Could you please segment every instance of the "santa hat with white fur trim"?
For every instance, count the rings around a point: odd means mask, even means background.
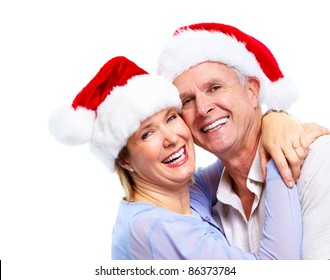
[[[197,64],[208,61],[214,61],[223,63],[234,68],[246,76],[254,76],[259,78],[261,85],[259,97],[259,105],[264,104],[272,108],[278,107],[282,109],[287,109],[297,100],[298,92],[294,83],[283,75],[275,58],[268,48],[258,40],[234,27],[228,25],[216,23],[199,23],[182,27],[176,30],[173,36],[164,47],[160,54],[158,62],[158,73],[173,82],[176,77]],[[266,83],[267,77],[269,82]]]
[[[51,133],[56,139],[65,144],[72,145],[77,145],[89,143],[92,152],[112,171],[114,170],[114,162],[120,151],[126,144],[128,139],[138,128],[141,122],[156,113],[168,107],[175,107],[180,113],[181,107],[181,101],[176,87],[166,79],[157,75],[151,75],[131,61],[126,58],[121,56],[109,60],[99,71],[96,75],[80,92],[73,101],[72,106],[61,107],[54,111],[49,120],[49,128]]]

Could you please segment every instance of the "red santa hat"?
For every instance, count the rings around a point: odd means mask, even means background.
[[[109,60],[99,71],[96,75],[79,93],[73,101],[71,106],[61,107],[54,111],[49,120],[49,128],[51,133],[56,139],[65,144],[72,145],[77,145],[89,143],[92,151],[113,172],[114,162],[120,151],[126,144],[128,139],[138,128],[141,122],[156,113],[168,107],[175,107],[180,112],[182,104],[176,87],[166,79],[157,75],[151,75],[131,61],[124,57],[120,56]]]
[[[284,77],[275,58],[271,52],[262,42],[232,26],[216,23],[199,23],[182,27],[176,30],[173,36],[164,47],[160,54],[158,62],[158,73],[173,82],[176,77],[197,64],[208,61],[214,61],[223,63],[234,68],[246,76],[254,76],[260,79],[261,85],[259,97],[259,105],[264,104],[271,108],[278,107],[286,110],[297,98],[297,89],[293,82]]]

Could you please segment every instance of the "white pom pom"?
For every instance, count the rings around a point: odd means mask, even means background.
[[[297,87],[294,82],[287,78],[283,78],[266,86],[266,90],[263,96],[259,96],[259,102],[262,104],[266,104],[268,108],[279,108],[285,110],[289,109],[292,104],[297,100],[298,96],[298,91]]]
[[[80,145],[89,142],[92,136],[95,118],[95,112],[82,107],[78,107],[75,111],[71,106],[63,106],[54,111],[50,118],[49,123],[49,129],[51,134],[59,141],[65,144],[70,145]]]

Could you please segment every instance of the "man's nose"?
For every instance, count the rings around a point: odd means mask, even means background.
[[[206,116],[213,110],[214,106],[205,95],[199,94],[197,95],[196,96],[196,112],[198,116],[206,117],[204,116]]]

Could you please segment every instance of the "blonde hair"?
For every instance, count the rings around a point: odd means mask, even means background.
[[[125,196],[124,199],[128,201],[132,201],[133,195],[133,191],[135,184],[135,183],[129,171],[124,168],[120,165],[120,161],[124,159],[128,156],[128,150],[126,146],[121,149],[121,150],[118,155],[118,156],[115,161],[114,168],[114,169],[118,176],[121,184],[125,192]]]

